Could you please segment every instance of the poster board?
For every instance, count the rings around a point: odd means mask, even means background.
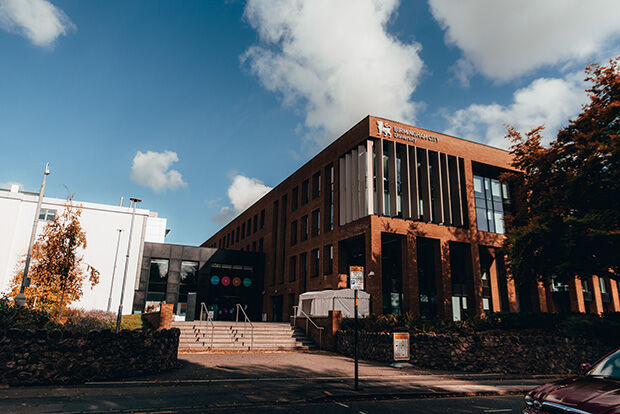
[[[409,341],[409,333],[398,333],[394,332],[393,335],[393,341],[394,361],[409,361],[410,357],[409,350],[410,350]]]
[[[364,290],[364,266],[350,266],[349,270],[350,288],[356,290]]]

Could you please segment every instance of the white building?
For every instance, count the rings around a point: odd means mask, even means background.
[[[91,203],[73,200],[73,204],[82,208],[80,222],[86,234],[87,247],[82,251],[84,263],[92,266],[100,272],[99,283],[92,288],[86,281],[83,290],[84,294],[80,300],[71,304],[72,308],[97,309],[106,310],[108,304],[118,237],[118,230],[122,229],[118,253],[118,257],[113,288],[111,310],[116,311],[119,306],[132,211],[130,207]],[[0,294],[7,293],[12,279],[27,251],[30,236],[38,198],[38,194],[20,191],[16,185],[9,190],[0,189]],[[139,276],[138,271],[142,257],[144,242],[152,242],[163,243],[166,232],[166,219],[157,217],[157,213],[137,208],[135,217],[128,268],[123,307],[123,313],[131,313],[134,292]],[[67,200],[44,197],[38,221],[37,235],[41,233],[47,221],[62,213]]]

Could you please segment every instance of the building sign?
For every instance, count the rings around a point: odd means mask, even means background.
[[[249,278],[244,278],[243,281],[243,286],[246,287],[250,287],[252,284],[252,280]]]
[[[392,137],[401,139],[409,141],[415,144],[416,139],[420,139],[428,141],[437,143],[439,141],[438,137],[420,132],[412,129],[409,129],[396,126],[392,127],[385,121],[376,120],[378,136]],[[391,133],[393,128],[393,134]]]
[[[226,276],[223,276],[221,280],[221,284],[224,286],[229,286],[231,282],[231,281],[230,277]]]
[[[233,277],[232,283],[234,287],[239,287],[241,284],[242,283],[240,278],[239,277],[235,277],[234,279]]]
[[[410,349],[409,344],[409,333],[393,333],[393,341],[394,361],[408,361],[410,357],[409,352]]]
[[[364,290],[364,266],[350,266],[350,277],[349,275],[351,289]]]
[[[210,280],[212,285],[218,285],[220,281],[220,280],[219,276],[215,275],[213,275]]]

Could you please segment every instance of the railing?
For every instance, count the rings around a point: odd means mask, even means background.
[[[322,332],[324,328],[317,325],[299,306],[295,305],[293,307],[294,312],[293,319],[293,325],[296,326],[296,322],[298,310],[306,319],[306,326],[305,330],[306,336],[308,336],[308,332],[309,324],[310,323],[318,330],[319,334],[319,349],[322,349]]]
[[[251,328],[251,341],[250,350],[254,349],[253,348],[254,336],[254,326],[247,315],[241,304],[236,304],[236,322],[239,322],[239,311],[240,309],[244,317],[244,332],[243,337],[245,341],[247,330],[247,326],[248,322]]]
[[[201,303],[200,321],[204,320],[205,314],[206,316],[206,320],[208,328],[210,325],[211,329],[210,348],[211,349],[213,349],[214,331],[213,314],[209,312],[204,302]]]

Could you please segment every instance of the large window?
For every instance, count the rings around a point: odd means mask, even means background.
[[[308,236],[308,216],[306,215],[302,217],[301,216],[300,223],[301,228],[300,231],[300,240],[303,241],[307,240]]]
[[[289,281],[292,282],[296,280],[297,266],[297,256],[291,256],[289,262]]]
[[[318,172],[313,175],[312,180],[312,199],[316,199],[316,198],[320,197],[321,191],[321,177],[320,172]]]
[[[320,233],[320,211],[319,209],[312,211],[312,236],[314,237],[319,235]]]
[[[317,277],[319,273],[319,268],[320,254],[319,249],[313,249],[311,252],[311,264],[310,262],[311,270],[311,277]]]
[[[324,259],[323,268],[323,273],[324,275],[328,275],[332,273],[333,271],[333,245],[329,245],[324,247],[324,254],[323,261]]]
[[[326,188],[325,205],[326,209],[325,218],[325,232],[333,231],[334,221],[334,168],[332,164],[326,167],[325,173],[326,179]]]
[[[291,222],[291,246],[294,246],[297,242],[297,229],[298,223],[296,219],[295,221]]]
[[[176,314],[180,316],[185,316],[187,311],[187,295],[191,292],[196,292],[197,288],[197,278],[199,263],[194,261],[182,261],[181,266],[180,280]]]
[[[474,189],[476,209],[476,217],[478,230],[495,233],[504,234],[505,230],[504,221],[504,216],[509,214],[510,208],[510,195],[508,190],[508,186],[504,183],[500,183],[497,179],[474,175]]]
[[[295,211],[298,209],[299,197],[299,187],[295,186],[297,187],[293,188],[291,196],[291,211]]]
[[[308,203],[310,194],[309,181],[310,180],[304,180],[302,183],[301,192],[302,190],[301,199],[301,205],[304,205]]]
[[[165,302],[166,289],[169,266],[169,260],[165,259],[151,259],[148,287],[146,301],[147,309],[154,309],[161,303]]]

